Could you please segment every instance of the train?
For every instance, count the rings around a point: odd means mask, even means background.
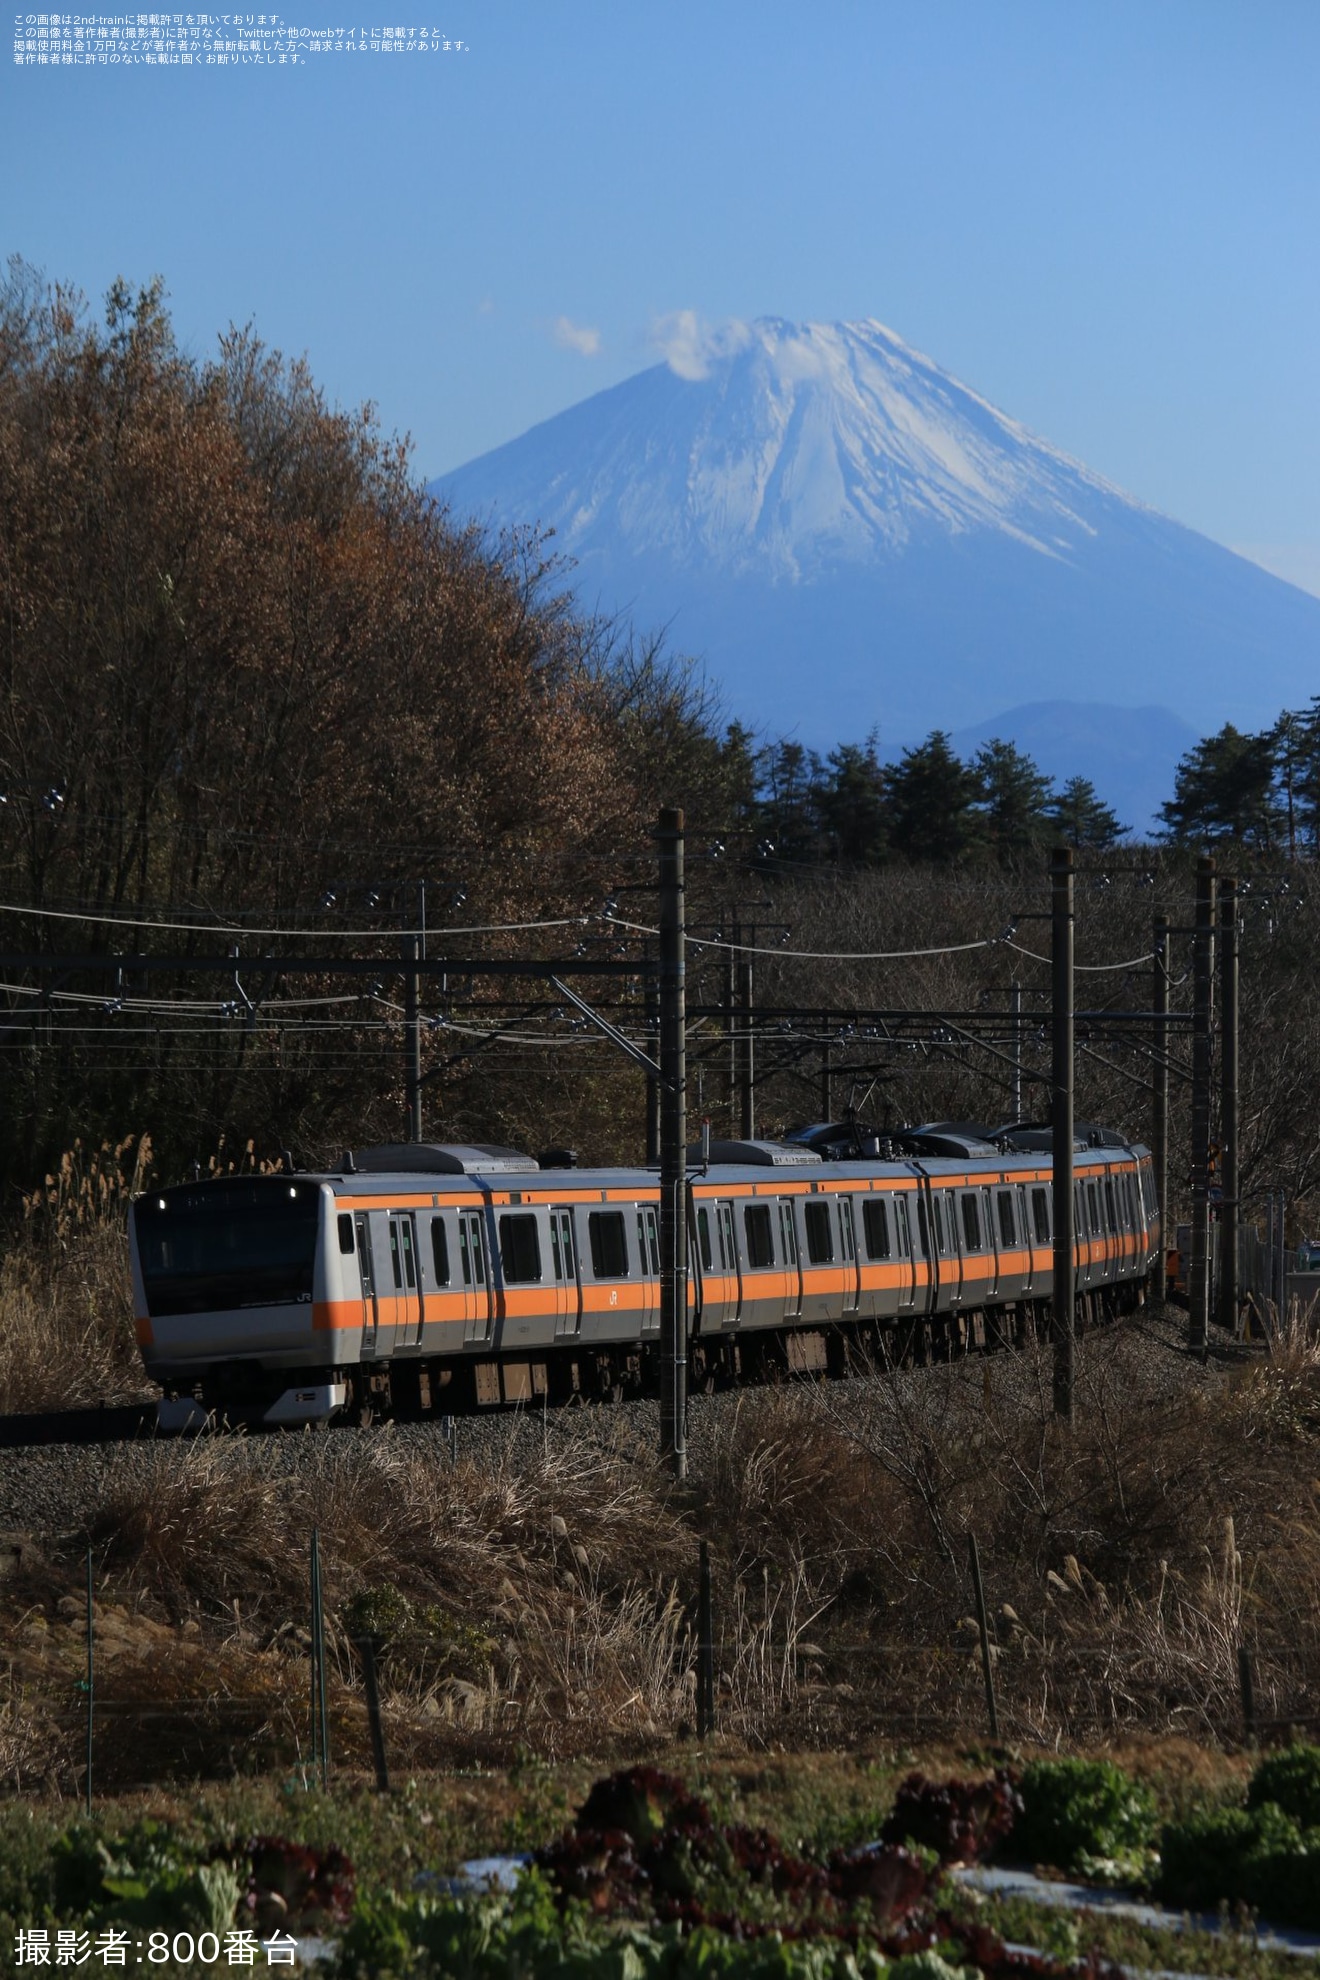
[[[129,1232],[137,1337],[147,1375],[162,1387],[161,1426],[181,1429],[214,1417],[269,1426],[298,1426],[344,1415],[362,1422],[644,1392],[659,1386],[660,1180],[656,1168],[579,1168],[569,1150],[535,1157],[491,1145],[406,1143],[346,1152],[335,1170],[230,1175],[147,1191],[131,1206]],[[848,1122],[809,1126],[779,1140],[708,1141],[688,1156],[688,1385],[695,1390],[774,1373],[841,1372],[854,1357],[927,1360],[1018,1341],[1048,1323],[1053,1261],[1051,1140],[1048,1126],[935,1123],[886,1136]],[[1076,1290],[1082,1325],[1135,1309],[1163,1256],[1150,1150],[1107,1128],[1080,1123],[1074,1153]]]

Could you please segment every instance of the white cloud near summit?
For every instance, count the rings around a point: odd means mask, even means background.
[[[583,357],[592,358],[599,355],[602,345],[601,333],[595,327],[575,325],[567,316],[561,315],[555,319],[552,329],[554,340],[561,347],[573,350]]]
[[[695,381],[707,378],[712,363],[745,347],[751,336],[748,324],[732,318],[713,324],[704,323],[695,311],[683,308],[653,320],[649,340],[660,352],[671,370],[682,379]]]

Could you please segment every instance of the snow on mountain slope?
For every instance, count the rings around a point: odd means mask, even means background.
[[[1257,726],[1320,687],[1320,602],[1131,499],[1020,426],[876,322],[822,326],[766,319],[725,332],[717,348],[677,367],[663,363],[589,399],[432,485],[456,513],[496,526],[534,522],[555,530],[557,548],[572,559],[581,603],[668,628],[674,647],[699,654],[724,690],[730,713],[821,746],[878,726],[885,746],[936,725],[961,729],[1011,702],[1075,700],[1172,706],[1201,734],[1229,719]]]

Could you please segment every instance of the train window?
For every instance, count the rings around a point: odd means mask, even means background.
[[[434,1277],[437,1285],[448,1285],[450,1281],[449,1263],[446,1231],[443,1216],[436,1215],[431,1218],[431,1236]]]
[[[1045,1187],[1034,1187],[1031,1193],[1031,1202],[1035,1239],[1038,1244],[1046,1244],[1050,1241],[1051,1227],[1049,1197]]]
[[[339,1251],[345,1255],[352,1255],[355,1249],[354,1227],[352,1213],[345,1212],[338,1215],[337,1223]]]
[[[1104,1183],[1104,1192],[1107,1227],[1111,1234],[1118,1230],[1118,1218],[1112,1177],[1106,1176]]]
[[[737,1269],[737,1256],[734,1231],[732,1205],[720,1202],[717,1206],[719,1244],[721,1268],[726,1273],[734,1273]]]
[[[900,1257],[910,1256],[911,1248],[908,1206],[905,1197],[895,1197],[894,1204],[895,1249]]]
[[[1090,1216],[1090,1230],[1093,1235],[1099,1235],[1103,1228],[1101,1220],[1101,1214],[1098,1189],[1095,1181],[1087,1183],[1087,1191]]]
[[[838,1209],[842,1257],[848,1263],[854,1263],[856,1258],[856,1247],[853,1205],[849,1198],[841,1197],[838,1201]]]
[[[748,1265],[754,1269],[774,1267],[775,1261],[771,1214],[768,1203],[746,1206],[744,1213],[744,1224]]]
[[[804,1220],[806,1235],[808,1260],[813,1264],[832,1263],[834,1256],[833,1234],[829,1202],[818,1200],[807,1202],[804,1206]]]
[[[397,1291],[403,1288],[403,1276],[400,1252],[399,1225],[398,1220],[391,1218],[389,1223],[391,1259],[394,1285]]]
[[[962,1224],[966,1250],[975,1252],[982,1249],[981,1226],[978,1201],[974,1193],[966,1192],[961,1197]]]
[[[702,1266],[707,1273],[713,1269],[713,1260],[708,1209],[704,1206],[699,1206],[697,1210],[697,1224],[699,1247]]]
[[[642,1272],[646,1275],[648,1264],[648,1239],[649,1243],[649,1266],[650,1276],[659,1277],[660,1267],[656,1209],[646,1205],[637,1210],[637,1225],[639,1258]]]
[[[943,1256],[950,1255],[955,1248],[950,1241],[950,1236],[946,1224],[944,1199],[939,1195],[934,1195],[933,1200],[935,1234],[939,1253]]]
[[[464,1285],[468,1287],[485,1285],[484,1243],[482,1233],[481,1213],[461,1212],[459,1219],[460,1252]]]
[[[501,1263],[506,1284],[538,1282],[542,1275],[537,1219],[534,1213],[504,1214],[499,1219],[499,1236]]]
[[[555,1280],[561,1284],[575,1277],[572,1240],[572,1212],[552,1210],[550,1214],[550,1227],[552,1258]]]
[[[628,1264],[624,1216],[622,1212],[612,1211],[591,1212],[588,1218],[589,1237],[593,1271],[598,1279],[622,1278],[628,1275]]]
[[[373,1273],[373,1265],[368,1224],[365,1216],[360,1216],[356,1221],[359,1262],[364,1290],[369,1293],[374,1290]]]
[[[1014,1248],[1017,1242],[1016,1224],[1011,1190],[1000,1190],[996,1196],[999,1229],[1001,1244],[1006,1248]]]
[[[887,1259],[892,1255],[887,1203],[882,1199],[873,1197],[866,1200],[863,1206],[863,1223],[867,1254],[870,1259]]]
[[[917,1203],[918,1236],[920,1252],[923,1257],[929,1257],[932,1252],[932,1245],[927,1203],[924,1196],[918,1196]]]
[[[416,1289],[417,1276],[413,1237],[413,1225],[411,1217],[399,1219],[400,1236],[406,1282],[409,1289]]]

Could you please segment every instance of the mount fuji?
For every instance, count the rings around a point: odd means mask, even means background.
[[[763,319],[683,342],[666,361],[582,402],[431,485],[457,519],[552,528],[582,608],[621,614],[703,661],[733,717],[820,748],[878,731],[882,756],[934,728],[994,733],[998,710],[1033,711],[1038,752],[1042,704],[1059,709],[1077,774],[1092,775],[1076,741],[1091,736],[1097,786],[1118,808],[1150,801],[1152,752],[1171,769],[1189,734],[1206,735],[1228,721],[1259,728],[1320,690],[1320,601],[1133,499],[1018,424],[877,322],[824,325]],[[1128,795],[1116,785],[1139,727],[1141,773]],[[1143,721],[1107,721],[1106,710],[1142,711]]]

